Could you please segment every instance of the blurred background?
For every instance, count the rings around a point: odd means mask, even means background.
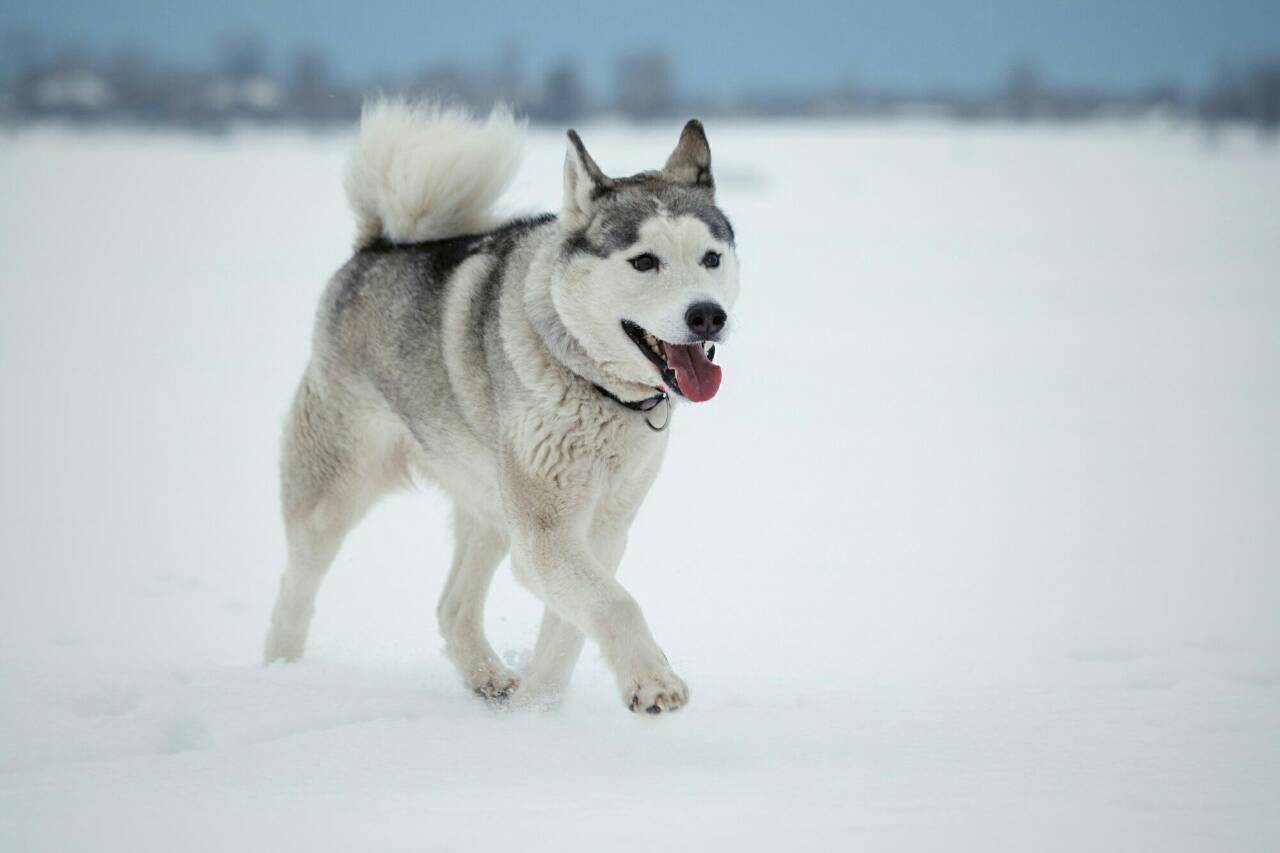
[[[1275,4],[1264,0],[1133,0],[1121,4],[1097,0],[994,0],[973,4],[918,0],[897,3],[751,2],[653,0],[638,7],[612,4],[483,2],[460,4],[379,0],[356,4],[230,1],[213,4],[52,0],[38,5],[8,2],[0,12],[0,120],[8,124],[54,117],[80,122],[178,126],[214,131],[242,122],[320,126],[351,121],[365,92],[423,93],[484,107],[502,98],[535,120],[556,124],[604,114],[647,120],[681,115],[834,118],[924,116],[962,120],[1084,120],[1103,117],[1162,115],[1206,124],[1244,123],[1271,134],[1280,122],[1280,22]]]
[[[1011,2],[568,3],[0,2],[0,850],[828,850],[1280,851],[1280,9],[1275,2]],[[314,308],[329,276],[348,259],[355,229],[340,183],[363,96],[377,91],[461,101],[481,112],[502,98],[530,119],[525,161],[507,200],[513,213],[559,208],[566,126],[576,126],[601,168],[616,175],[660,166],[689,116],[702,117],[712,146],[718,201],[734,222],[743,281],[734,338],[717,350],[725,381],[715,401],[676,410],[665,468],[635,524],[620,574],[693,696],[688,708],[656,720],[628,715],[596,650],[586,650],[563,709],[551,714],[500,714],[468,695],[442,652],[433,610],[452,552],[448,501],[430,487],[387,497],[348,538],[322,591],[305,661],[264,669],[259,652],[285,551],[277,497],[278,428],[309,355]],[[518,669],[532,646],[542,608],[503,568],[495,579],[485,624],[496,651]]]

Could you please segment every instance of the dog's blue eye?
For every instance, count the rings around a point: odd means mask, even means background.
[[[659,266],[659,261],[657,257],[650,253],[645,253],[628,260],[632,267],[638,271],[643,272],[657,270]]]
[[[702,265],[708,268],[714,268],[719,267],[721,255],[717,252],[708,250],[701,261]]]

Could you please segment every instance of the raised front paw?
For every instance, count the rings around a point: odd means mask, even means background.
[[[664,672],[633,679],[629,690],[625,691],[623,697],[632,712],[656,715],[665,712],[674,712],[687,703],[689,699],[689,690],[686,684],[669,669]]]

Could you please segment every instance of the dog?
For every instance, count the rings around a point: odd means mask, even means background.
[[[503,221],[494,209],[519,167],[525,126],[500,106],[482,121],[454,108],[384,100],[366,105],[344,185],[358,223],[354,255],[331,279],[319,305],[311,356],[288,414],[282,444],[281,478],[288,556],[265,645],[266,662],[301,658],[320,585],[344,537],[382,493],[419,478],[438,484],[453,500],[455,551],[437,612],[446,651],[470,689],[488,700],[516,705],[553,705],[563,694],[587,637],[599,646],[629,710],[659,715],[683,707],[691,695],[652,635],[638,604],[616,578],[631,524],[665,456],[673,407],[714,398],[722,380],[713,349],[729,337],[740,282],[734,230],[716,202],[709,145],[700,121],[688,121],[663,168],[624,177],[608,177],[569,129],[559,213]],[[545,610],[532,658],[520,678],[500,661],[483,633],[483,607],[493,574],[509,551],[515,578],[543,602]]]

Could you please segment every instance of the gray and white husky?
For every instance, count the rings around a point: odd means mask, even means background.
[[[379,496],[416,475],[438,484],[454,499],[455,554],[437,611],[446,649],[469,687],[487,699],[553,703],[566,687],[586,636],[597,644],[614,672],[624,705],[653,715],[682,707],[690,694],[653,637],[636,601],[615,578],[631,523],[658,471],[666,446],[674,397],[696,402],[713,398],[722,381],[713,346],[727,337],[739,288],[733,228],[716,204],[709,148],[701,123],[690,120],[662,169],[619,178],[604,175],[573,130],[569,133],[560,213],[500,222],[492,210],[518,167],[524,127],[501,107],[481,122],[455,110],[383,100],[366,107],[345,186],[359,223],[355,254],[330,281],[319,310],[311,358],[286,421],[281,468],[288,557],[265,646],[266,661],[301,657],[318,588],[345,535]],[[483,633],[483,606],[495,569],[510,550],[514,576],[546,605],[531,663],[519,678],[499,660]]]

